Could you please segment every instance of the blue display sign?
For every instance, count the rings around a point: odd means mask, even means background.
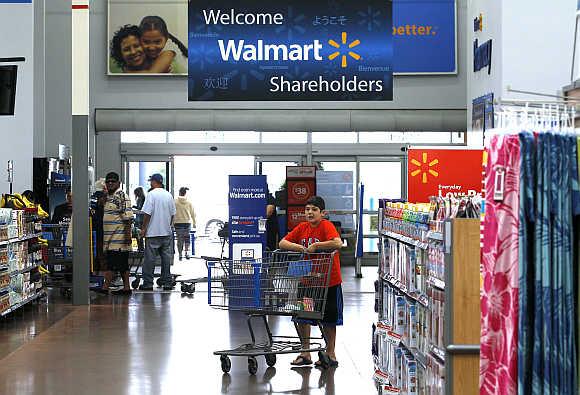
[[[266,176],[243,176],[229,175],[229,257],[235,260],[253,260],[261,258],[266,244],[266,225],[267,185]]]
[[[456,9],[455,0],[393,0],[393,42],[394,48],[393,69],[395,73],[457,73],[456,58]]]
[[[265,2],[261,0],[247,0],[243,2],[232,0],[196,0],[189,2],[189,65],[188,94],[190,101],[249,101],[292,100],[296,101],[317,100],[392,100],[392,61],[393,57],[392,30],[392,5],[390,0],[373,0],[338,2],[315,2],[304,0]]]

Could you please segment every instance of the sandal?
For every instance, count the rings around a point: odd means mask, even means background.
[[[293,361],[291,363],[292,366],[301,366],[310,365],[312,364],[312,360],[308,358],[301,355],[300,355]]]
[[[322,352],[319,352],[319,360],[315,363],[315,367],[319,368],[323,368],[325,369],[331,367],[331,368],[335,368],[339,365],[338,361],[334,360],[331,358],[326,354]]]

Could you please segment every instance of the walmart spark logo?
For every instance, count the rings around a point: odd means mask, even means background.
[[[339,50],[329,55],[329,59],[333,60],[341,55],[341,67],[346,69],[347,65],[347,54],[340,52],[341,44],[339,44],[331,38],[328,42],[330,45]],[[361,56],[356,53],[352,51],[347,51],[348,55],[357,61],[361,59]],[[349,50],[361,44],[360,40],[357,39],[348,44],[348,48]],[[342,31],[341,39],[343,45],[347,45],[347,33]]]
[[[427,185],[428,179],[428,173],[434,177],[439,177],[439,172],[435,169],[431,169],[435,166],[439,164],[439,160],[435,159],[429,162],[428,159],[428,154],[424,152],[422,155],[422,163],[416,159],[412,159],[411,163],[419,168],[410,173],[412,177],[417,177],[420,173],[422,176],[422,183]]]

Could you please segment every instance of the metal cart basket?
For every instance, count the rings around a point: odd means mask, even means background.
[[[231,368],[230,356],[248,356],[248,371],[252,374],[257,373],[258,364],[255,356],[263,355],[268,366],[274,366],[276,362],[276,354],[283,354],[307,352],[318,352],[324,368],[328,367],[330,361],[326,353],[326,340],[320,322],[324,316],[334,252],[300,254],[292,252],[277,251],[268,253],[260,260],[243,261],[223,260],[208,263],[208,304],[215,308],[246,312],[251,339],[251,343],[241,345],[235,349],[215,351],[214,355],[220,356],[222,370],[227,373]],[[271,332],[266,317],[269,315],[291,316],[298,336],[274,336]],[[318,338],[303,338],[297,324],[301,320],[308,320],[319,327],[322,335]],[[252,324],[252,318],[259,318],[264,324],[268,338],[267,343],[257,344]],[[311,344],[306,349],[302,346],[306,343]]]
[[[61,293],[67,297],[71,297],[72,283],[72,249],[66,246],[66,242],[68,230],[68,223],[62,224],[42,224],[42,230],[43,236],[48,242],[48,246],[43,248],[43,260],[50,274],[44,277],[44,286],[50,288],[59,288]]]

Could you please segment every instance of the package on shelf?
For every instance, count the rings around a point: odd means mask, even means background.
[[[23,293],[24,285],[24,278],[23,274],[19,274],[12,276],[10,282],[10,286],[12,291],[22,294]]]
[[[417,362],[409,351],[405,351],[402,356],[402,363],[401,392],[407,395],[417,395]]]
[[[422,295],[426,295],[427,276],[427,272],[426,265],[428,261],[428,251],[423,249],[415,249],[414,276],[414,291]]]
[[[4,246],[0,246],[0,265],[7,265],[9,262],[11,258],[10,257],[10,250],[8,245],[2,245]]]
[[[19,242],[17,243],[13,243],[9,246],[12,254],[14,265],[11,265],[11,271],[23,270],[27,267],[28,261],[28,242]]]
[[[417,303],[409,301],[407,301],[406,306],[406,321],[405,330],[403,336],[407,345],[412,348],[416,348],[417,346]]]
[[[416,348],[424,355],[425,355],[429,352],[430,338],[428,322],[428,318],[430,314],[430,310],[426,308],[422,305],[418,304],[417,307],[417,344]]]
[[[430,395],[445,395],[445,370],[444,366],[438,359],[431,355],[427,355],[427,370],[426,385],[430,390]]]
[[[14,239],[19,238],[19,230],[17,225],[8,225],[7,230],[7,239],[10,240]]]
[[[2,313],[10,308],[10,296],[9,292],[5,292],[1,294],[0,295],[0,313]]]
[[[443,242],[436,240],[432,240],[429,242],[428,257],[428,266],[429,276],[443,281],[445,277],[445,255]]]
[[[398,295],[395,297],[396,309],[396,319],[394,328],[394,332],[400,335],[403,335],[405,330],[406,324],[406,300],[404,296]]]
[[[444,291],[431,287],[428,289],[429,305],[431,309],[428,321],[428,326],[430,330],[429,342],[440,349],[444,349],[444,323],[445,295]]]
[[[5,225],[9,225],[12,221],[12,209],[8,208],[0,208],[0,225],[4,226]]]
[[[14,306],[22,302],[23,301],[22,294],[18,292],[12,291],[11,290],[9,294],[10,296],[10,306]]]
[[[5,270],[0,271],[0,289],[3,288],[4,288],[10,285],[10,273],[8,269],[3,269]]]

